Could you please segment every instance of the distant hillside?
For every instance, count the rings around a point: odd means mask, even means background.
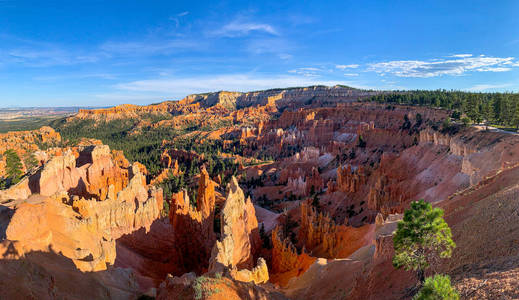
[[[0,133],[4,133],[10,131],[16,131],[33,130],[48,125],[54,120],[75,114],[79,111],[80,107],[23,107],[19,108],[0,108]]]
[[[338,85],[332,87],[320,86],[280,88],[259,91],[255,91],[244,93],[238,92],[222,91],[207,93],[189,95],[178,101],[166,101],[144,106],[132,105],[126,104],[104,109],[80,109],[76,117],[80,119],[94,119],[105,118],[109,120],[124,118],[134,118],[141,114],[162,114],[167,113],[175,115],[195,112],[201,109],[207,109],[213,107],[219,107],[223,109],[231,111],[249,107],[270,105],[282,110],[286,108],[297,108],[305,105],[322,106],[332,106],[338,103],[355,101],[378,95],[382,92],[356,89],[351,87]]]

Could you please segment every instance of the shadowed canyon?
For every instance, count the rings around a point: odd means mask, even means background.
[[[167,101],[146,106],[126,105],[100,109],[85,109],[33,131],[16,131],[0,134],[0,153],[12,149],[21,159],[21,177],[0,189],[0,299],[410,299],[417,280],[414,272],[393,267],[393,235],[411,202],[421,199],[441,209],[457,246],[449,259],[442,259],[427,275],[437,272],[448,275],[462,299],[519,298],[519,136],[515,132],[462,122],[465,113],[461,107],[390,101],[394,92],[363,90],[342,86],[315,86],[240,93],[226,91],[188,96],[178,101]],[[8,178],[8,158],[5,154],[0,161],[0,177]]]

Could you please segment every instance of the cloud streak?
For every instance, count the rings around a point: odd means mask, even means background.
[[[508,83],[506,84],[479,84],[472,87],[468,89],[468,91],[479,92],[493,90],[502,89],[512,87],[512,85]]]
[[[350,69],[358,68],[360,66],[357,64],[350,64],[348,65],[337,65],[335,66],[336,68],[341,70]]]
[[[101,59],[101,55],[98,53],[87,52],[74,49],[66,49],[66,48],[56,44],[44,43],[22,40],[20,39],[12,46],[2,49],[0,46],[0,62],[7,64],[11,64],[22,65],[30,67],[48,67],[60,65],[73,65],[87,63],[93,63],[97,62]]]
[[[462,75],[468,72],[505,72],[511,70],[511,67],[516,66],[517,62],[514,61],[514,57],[491,57],[482,55],[478,56],[474,56],[470,54],[458,54],[446,58],[423,61],[417,60],[405,60],[376,63],[369,64],[367,70],[375,72],[381,75],[391,74],[400,77],[406,77],[427,78],[445,75]]]
[[[110,41],[105,43],[100,46],[101,50],[109,54],[116,55],[126,55],[130,56],[147,55],[158,55],[169,54],[183,50],[195,49],[200,46],[200,43],[191,40],[179,39],[169,40],[157,42],[152,41],[146,42],[138,42],[134,41],[124,42],[116,42]]]
[[[288,71],[289,73],[301,75],[307,77],[318,77],[323,70],[319,68],[313,67],[304,67],[300,68],[294,69]]]
[[[248,21],[242,18],[238,18],[226,24],[220,28],[211,32],[210,31],[210,35],[218,37],[239,37],[248,35],[253,32],[266,33],[272,35],[279,35],[278,31],[271,25],[266,23],[260,23]]]
[[[338,84],[345,84],[341,81],[317,80],[303,76],[291,75],[271,75],[273,76],[250,74],[227,74],[229,75],[200,76],[177,78],[165,78],[134,81],[130,82],[117,84],[115,87],[120,90],[135,92],[149,92],[182,97],[187,94],[223,90],[239,91],[243,92],[255,90],[260,90],[281,87],[314,85],[319,84],[332,86]]]

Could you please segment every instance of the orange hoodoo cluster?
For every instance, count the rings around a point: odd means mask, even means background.
[[[196,207],[191,206],[188,193],[184,190],[177,193],[172,196],[169,218],[172,225],[176,230],[174,231],[177,250],[180,256],[179,258],[185,268],[185,272],[194,271],[201,273],[208,268],[209,260],[211,254],[211,250],[216,240],[216,236],[213,230],[214,223],[215,201],[215,183],[210,179],[206,170],[202,169],[201,175],[199,181],[197,201]]]

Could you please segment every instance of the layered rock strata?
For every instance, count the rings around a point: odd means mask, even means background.
[[[26,199],[12,199],[4,205],[10,208],[12,214],[6,226],[6,236],[2,243],[2,253],[8,250],[14,245],[15,251],[10,252],[18,258],[35,251],[57,252],[70,259],[80,271],[97,271],[104,270],[116,260],[115,240],[142,227],[148,230],[153,221],[159,216],[163,201],[161,189],[146,186],[144,176],[135,165],[130,171],[117,168],[110,159],[108,147],[99,146],[79,152],[78,167],[74,156],[70,154],[52,159],[28,182],[20,183],[25,187],[31,186],[39,187],[39,193],[30,193]],[[113,174],[127,174],[118,180]],[[9,190],[2,195],[9,195]]]
[[[211,255],[211,250],[216,240],[216,236],[214,232],[215,192],[214,188],[216,184],[209,178],[208,172],[203,169],[199,180],[197,203],[196,207],[191,205],[188,193],[184,190],[177,193],[172,196],[169,218],[171,224],[176,230],[174,231],[177,250],[180,256],[179,259],[184,268],[184,272],[189,272],[194,271],[200,274],[207,270],[209,259]]]
[[[253,267],[254,259],[254,255],[258,252],[260,244],[259,230],[254,207],[250,199],[245,200],[244,194],[238,184],[237,180],[233,177],[228,187],[228,194],[223,208],[221,212],[221,239],[217,241],[213,248],[209,266],[209,272],[221,272],[228,271],[234,279],[248,282],[252,281],[258,284],[268,281],[268,271],[266,263],[263,258],[259,258],[257,266]]]

